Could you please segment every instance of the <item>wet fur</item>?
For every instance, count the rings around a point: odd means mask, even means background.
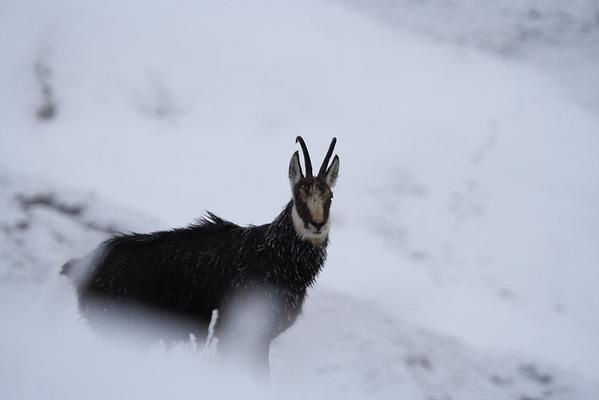
[[[262,368],[268,369],[268,350],[271,340],[292,325],[300,313],[308,288],[313,284],[325,261],[327,237],[318,247],[298,236],[292,220],[293,202],[289,202],[281,213],[272,223],[259,226],[241,227],[211,214],[190,227],[146,234],[131,234],[112,237],[87,258],[93,260],[88,277],[77,284],[80,310],[92,320],[100,313],[118,312],[128,314],[142,307],[153,312],[187,320],[185,328],[176,339],[186,340],[191,332],[199,339],[205,338],[214,308],[219,310],[219,321],[216,326],[216,335],[220,337],[235,297],[242,291],[266,290],[273,301],[269,308],[272,312],[271,321],[265,324],[269,329],[264,335],[259,356]],[[63,272],[71,276],[78,262],[70,262],[63,267]]]

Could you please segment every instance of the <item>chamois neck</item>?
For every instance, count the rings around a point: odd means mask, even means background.
[[[265,237],[266,241],[266,246],[270,248],[272,254],[276,254],[280,263],[280,267],[275,275],[279,281],[285,281],[289,290],[296,292],[304,292],[306,289],[314,284],[316,277],[322,268],[326,259],[327,252],[326,248],[328,241],[326,238],[321,245],[315,245],[299,236],[295,229],[292,218],[293,201],[290,201],[283,210],[268,227]]]

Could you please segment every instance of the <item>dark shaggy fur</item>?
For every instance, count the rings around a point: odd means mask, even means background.
[[[89,276],[77,286],[81,311],[93,318],[91,311],[110,312],[117,310],[127,313],[139,307],[178,316],[192,323],[187,326],[193,330],[181,332],[183,340],[192,333],[198,338],[205,338],[213,310],[219,309],[219,322],[215,333],[218,337],[227,318],[228,308],[242,292],[258,290],[268,293],[267,298],[272,299],[270,320],[262,324],[269,329],[261,340],[260,358],[267,368],[269,342],[294,323],[300,312],[307,290],[314,282],[326,259],[326,244],[317,247],[297,236],[291,217],[292,201],[272,223],[259,226],[241,227],[211,214],[197,223],[186,228],[147,234],[133,234],[117,236],[110,239],[88,258],[91,262]],[[77,262],[69,262],[63,268],[63,273],[70,275]]]
[[[83,260],[72,261],[64,265],[62,273],[72,278],[77,290],[80,308],[92,324],[106,316],[120,316],[119,324],[128,324],[139,315],[150,316],[150,320],[167,321],[178,320],[178,339],[187,339],[190,333],[201,340],[206,338],[214,309],[219,311],[214,334],[219,340],[219,353],[234,353],[240,349],[235,344],[251,336],[248,361],[263,370],[268,370],[268,354],[271,341],[294,323],[300,312],[308,289],[314,282],[325,261],[328,241],[329,210],[339,165],[337,155],[327,169],[337,139],[332,141],[318,175],[314,178],[308,151],[302,138],[298,138],[305,156],[306,176],[302,173],[297,151],[291,158],[289,174],[293,198],[272,223],[258,226],[241,227],[211,214],[187,228],[144,234],[119,235],[108,240]],[[235,314],[246,313],[250,296],[259,302],[262,310],[247,321]],[[149,329],[150,333],[165,334]]]

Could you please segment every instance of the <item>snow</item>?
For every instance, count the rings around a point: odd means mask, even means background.
[[[390,0],[336,0],[354,7],[392,26],[413,31],[438,41],[476,48],[516,60],[523,60],[551,75],[570,97],[584,106],[599,112],[599,71],[597,67],[599,60],[599,3],[594,0],[578,0],[566,2],[555,0],[500,0],[482,4],[476,0]]]
[[[114,395],[118,390],[164,397],[176,386],[182,397],[205,391],[219,393],[230,372],[217,373],[189,348],[132,353],[101,341],[79,320],[69,286],[55,275],[65,260],[84,254],[114,231],[146,231],[184,225],[208,210],[242,225],[270,221],[288,201],[287,167],[298,134],[304,135],[315,160],[323,156],[332,136],[337,136],[341,167],[335,194],[329,259],[300,321],[275,343],[272,355],[273,377],[270,387],[231,388],[230,394],[279,396],[291,392],[310,397],[387,398],[593,398],[599,393],[599,211],[599,114],[593,106],[595,29],[581,33],[570,27],[586,23],[595,10],[593,2],[580,1],[566,36],[554,34],[556,18],[541,18],[541,39],[521,42],[511,34],[527,8],[505,0],[510,20],[485,7],[473,19],[472,2],[463,0],[439,7],[406,7],[411,19],[390,13],[391,25],[368,17],[380,8],[350,8],[338,2],[210,2],[100,4],[59,0],[0,4],[0,86],[0,272],[3,327],[0,336],[0,398],[38,398],[41,389],[66,397],[82,397],[98,376],[106,376],[106,387],[97,389],[97,397]],[[529,54],[536,49],[545,56],[572,52],[577,64],[543,64]],[[554,15],[556,4],[531,3],[543,15]],[[577,85],[564,86],[564,73],[588,83],[583,90]],[[38,113],[47,101],[55,104],[55,114],[47,119]],[[506,54],[489,37],[516,47]]]
[[[540,397],[592,399],[599,389],[598,385],[575,374],[519,356],[492,356],[452,338],[425,330],[384,311],[380,307],[352,296],[334,293],[322,286],[314,290],[307,303],[303,317],[289,332],[275,341],[272,351],[272,383],[266,387],[248,378],[243,371],[224,369],[213,361],[213,348],[203,349],[194,344],[134,346],[138,336],[122,341],[97,335],[77,313],[75,297],[68,280],[58,275],[60,260],[110,235],[96,227],[108,222],[109,215],[120,215],[119,209],[94,196],[86,196],[56,185],[51,188],[42,181],[19,177],[5,171],[0,176],[2,187],[1,203],[4,211],[0,220],[3,264],[1,270],[0,314],[3,320],[3,328],[0,332],[0,352],[3,356],[0,366],[0,397],[5,398],[104,398],[108,397],[185,398],[196,393],[213,396],[256,398],[302,398],[393,399],[400,395],[416,398],[536,398]],[[131,225],[151,230],[156,223],[139,216],[132,222],[132,214],[120,221],[109,221],[118,229]],[[21,199],[39,197],[41,192],[54,199],[54,207],[40,202],[24,207]],[[64,212],[76,203],[79,213]]]

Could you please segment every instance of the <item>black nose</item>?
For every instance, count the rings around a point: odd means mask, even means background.
[[[312,222],[312,224],[316,229],[319,233],[321,230],[321,229],[325,223],[320,223]]]

